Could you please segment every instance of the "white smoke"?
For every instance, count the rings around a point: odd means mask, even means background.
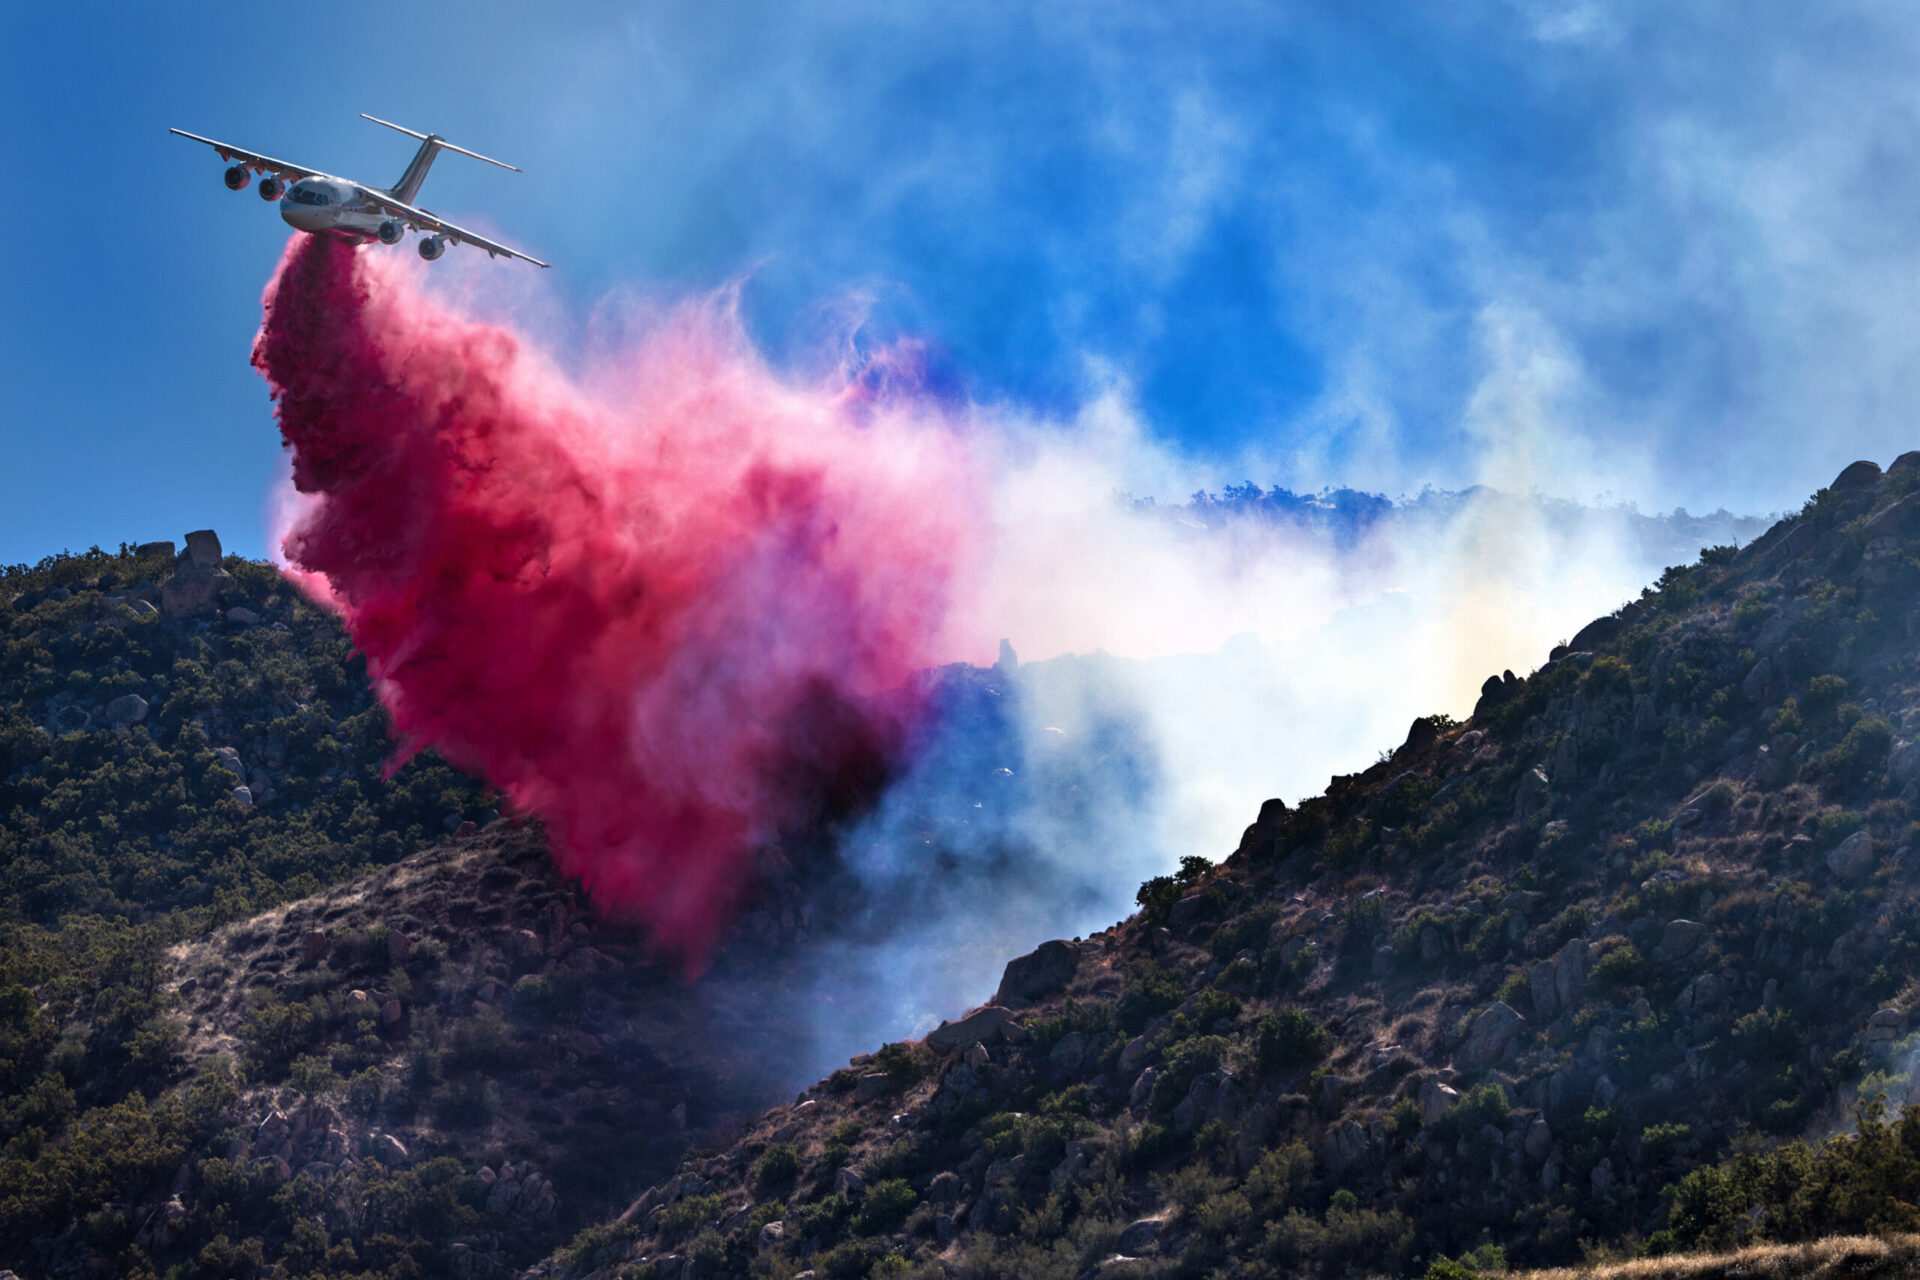
[[[919,1033],[991,996],[1005,961],[1050,937],[1086,935],[1129,914],[1138,885],[1190,855],[1225,858],[1268,796],[1298,801],[1400,744],[1416,715],[1468,715],[1488,674],[1531,671],[1585,623],[1631,599],[1667,565],[1755,529],[1730,517],[1648,533],[1651,522],[1628,509],[1583,507],[1483,488],[1450,500],[1417,499],[1369,525],[1241,519],[1227,506],[1185,502],[1185,494],[1231,481],[1154,442],[1118,393],[1099,398],[1071,423],[991,422],[997,455],[988,570],[959,614],[955,645],[983,661],[981,635],[1006,636],[1025,661],[983,679],[1011,721],[1010,735],[992,735],[963,716],[845,848],[858,875],[884,905],[873,935],[820,957],[821,1068],[883,1041]],[[1558,391],[1551,366],[1531,356],[1497,368],[1474,400],[1473,417],[1499,480],[1514,486],[1567,454],[1542,424]]]

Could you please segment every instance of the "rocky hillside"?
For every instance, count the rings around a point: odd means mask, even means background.
[[[1920,1227],[1920,1109],[1903,1115],[1920,1011],[1920,824],[1920,453],[1887,469],[1863,461],[1747,548],[1715,547],[1569,640],[1529,677],[1491,676],[1470,721],[1418,720],[1400,747],[1295,808],[1271,800],[1220,866],[1198,857],[1140,889],[1141,913],[1092,938],[1055,941],[1012,963],[992,1001],[917,1042],[885,1046],[763,1116],[741,1140],[700,1153],[528,1275],[655,1277],[1474,1275],[1514,1268]]]
[[[554,874],[539,827],[500,819],[484,790],[425,755],[387,777],[387,725],[338,626],[291,591],[271,567],[223,555],[205,530],[186,539],[0,569],[0,859],[9,892],[0,897],[0,1265],[27,1275],[504,1276],[534,1261],[669,1172],[693,1142],[722,1143],[808,1076],[818,1057],[811,1003],[833,955],[927,908],[856,888],[832,861],[832,831],[801,833],[764,857],[758,895],[699,984],[656,964],[639,935],[593,915],[575,887]],[[996,763],[1012,731],[996,673],[962,666],[931,675],[945,725]],[[976,766],[994,784],[985,804],[929,820],[977,823],[1045,781],[1015,789]]]
[[[387,777],[387,724],[338,625],[298,597],[270,566],[224,556],[205,530],[185,540],[69,556],[0,571],[0,972],[0,1264],[26,1276],[162,1274],[497,1275],[537,1258],[672,1166],[691,1140],[725,1135],[791,1086],[804,1029],[773,953],[792,945],[812,916],[791,866],[749,916],[707,982],[691,987],[653,962],[632,932],[597,920],[552,871],[539,828],[500,821],[485,791],[427,754]]]

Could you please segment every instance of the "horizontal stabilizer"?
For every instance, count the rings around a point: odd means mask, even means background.
[[[441,149],[464,155],[515,172],[522,172],[518,167],[451,143],[436,135],[425,134],[383,119],[360,112],[362,118],[420,140],[431,142]]]

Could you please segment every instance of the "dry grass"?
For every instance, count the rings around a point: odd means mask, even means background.
[[[1509,1280],[1828,1280],[1903,1277],[1920,1273],[1920,1236],[1903,1235],[1886,1237],[1834,1237],[1799,1245],[1760,1245],[1725,1254],[1695,1254],[1516,1273]]]

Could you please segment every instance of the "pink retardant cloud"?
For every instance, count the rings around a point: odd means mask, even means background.
[[[781,833],[857,806],[894,768],[923,709],[913,675],[938,660],[980,507],[974,464],[935,406],[906,393],[878,405],[841,385],[793,386],[764,366],[725,303],[686,306],[664,318],[586,388],[510,328],[478,322],[424,293],[409,263],[315,237],[294,236],[267,291],[253,362],[270,383],[297,490],[281,546],[288,575],[341,615],[391,717],[401,760],[428,746],[492,782],[519,808],[544,818],[563,871],[580,879],[601,909],[645,924],[661,947],[697,970],[752,884],[755,849]]]

